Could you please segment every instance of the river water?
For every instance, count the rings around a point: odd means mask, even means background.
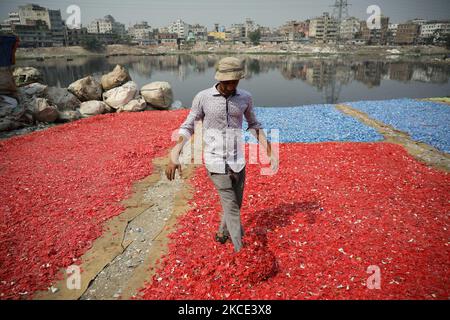
[[[247,77],[240,82],[239,86],[253,93],[255,106],[267,107],[276,106],[295,106],[308,104],[331,103],[362,100],[376,100],[398,98],[418,98],[444,96],[450,95],[450,65],[438,62],[405,61],[397,59],[383,60],[364,57],[307,58],[293,55],[249,55],[241,57],[245,60]],[[137,56],[91,57],[74,58],[70,61],[61,58],[47,59],[43,61],[27,60],[18,61],[17,66],[34,66],[42,71],[45,83],[52,86],[67,87],[71,82],[88,75],[99,77],[113,69],[116,64],[121,64],[128,69],[132,78],[140,87],[152,81],[168,81],[173,86],[174,100],[180,101],[183,107],[189,108],[195,94],[201,90],[210,87],[214,84],[214,66],[223,55],[199,55]]]

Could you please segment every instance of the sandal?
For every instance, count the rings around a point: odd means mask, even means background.
[[[215,238],[216,241],[222,243],[220,244],[225,244],[226,242],[229,238],[229,236],[228,235],[224,235],[220,236],[218,235],[220,234],[216,233]]]

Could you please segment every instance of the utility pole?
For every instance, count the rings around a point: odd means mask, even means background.
[[[330,7],[333,7],[333,17],[335,17],[337,21],[337,38],[336,43],[340,43],[341,39],[340,35],[342,22],[344,19],[348,18],[348,8],[350,5],[347,0],[335,0],[335,4]]]

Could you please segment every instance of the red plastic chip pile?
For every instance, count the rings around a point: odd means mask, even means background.
[[[60,268],[79,262],[79,257],[89,249],[93,241],[102,234],[102,226],[105,221],[121,213],[124,208],[119,202],[128,197],[134,182],[151,174],[153,158],[165,155],[171,142],[170,134],[184,119],[188,110],[174,111],[154,111],[135,113],[106,114],[54,127],[41,131],[0,141],[0,272],[0,299],[28,298],[37,290],[46,290],[51,284]]]
[[[282,144],[280,150],[280,171],[274,176],[261,176],[259,165],[247,165],[247,175],[242,216],[245,232],[245,249],[234,255],[231,243],[223,245],[214,241],[221,209],[218,196],[203,167],[199,168],[191,181],[195,188],[194,198],[190,202],[192,210],[180,217],[176,229],[171,235],[168,252],[162,259],[151,282],[141,292],[143,299],[449,299],[449,226],[448,205],[450,180],[447,173],[430,168],[414,159],[399,145],[387,143],[333,143],[312,144]],[[371,289],[367,285],[375,267],[380,269],[380,289]]]

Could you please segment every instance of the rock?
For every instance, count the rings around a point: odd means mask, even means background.
[[[130,81],[119,87],[114,88],[103,93],[103,98],[104,102],[108,104],[111,108],[117,109],[120,107],[125,105],[135,98],[138,90],[136,82]]]
[[[19,67],[14,69],[13,75],[15,82],[17,86],[20,86],[36,82],[42,81],[42,76],[41,72],[37,69],[33,67]]]
[[[68,90],[72,93],[81,101],[101,100],[102,94],[102,89],[101,84],[97,81],[91,76],[86,77],[78,80],[74,82],[69,85]]]
[[[34,102],[35,102],[33,110],[33,115],[36,120],[40,122],[45,122],[50,123],[55,121],[58,117],[58,110],[56,106],[49,104],[48,100],[44,98],[36,98]]]
[[[142,111],[146,109],[147,105],[146,101],[142,98],[138,98],[140,99],[136,99],[132,100],[125,105],[124,106],[120,106],[117,110],[117,112],[135,112]]]
[[[15,99],[11,97],[4,95],[0,95],[0,117],[19,117],[23,114],[25,110],[18,105],[18,101]]]
[[[0,132],[5,131],[7,131],[15,129],[18,127],[16,122],[8,118],[0,118]]]
[[[77,120],[81,118],[82,116],[79,110],[64,110],[62,111],[58,111],[58,121],[63,122],[68,122]]]
[[[141,88],[141,94],[144,98],[147,103],[156,108],[165,109],[170,107],[173,101],[173,95],[171,85],[167,82],[161,82],[157,81],[146,85]]]
[[[89,101],[81,103],[79,111],[80,112],[82,117],[87,117],[105,113],[107,106],[104,102],[95,100],[91,100],[93,101]]]
[[[114,69],[109,73],[102,76],[101,81],[102,88],[106,91],[112,89],[121,85],[131,80],[131,79],[128,72],[124,67],[120,65],[116,65]]]
[[[18,103],[16,99],[6,96],[0,95],[0,119],[2,122],[0,131],[5,131],[23,127],[27,125],[32,124],[33,118],[31,114],[27,113],[27,110],[23,104]]]
[[[67,88],[47,87],[43,94],[44,97],[47,98],[50,103],[56,105],[60,111],[70,110],[74,110],[78,108],[81,102],[76,96],[67,90]]]
[[[48,87],[49,86],[44,85],[40,83],[33,83],[19,88],[19,95],[26,95],[29,97],[34,97],[32,96],[39,97],[43,97]]]

